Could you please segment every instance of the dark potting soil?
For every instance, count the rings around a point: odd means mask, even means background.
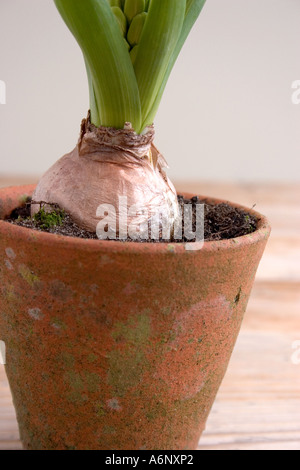
[[[187,204],[192,204],[192,222],[193,232],[196,228],[196,208],[197,204],[204,204],[204,239],[207,241],[212,241],[235,238],[254,232],[257,229],[258,219],[254,216],[241,209],[233,207],[227,203],[211,204],[195,195],[192,199],[186,199],[179,194],[178,199],[181,209]],[[30,197],[23,205],[14,210],[6,220],[13,224],[32,229],[67,236],[88,239],[98,239],[96,233],[90,232],[80,228],[72,219],[70,215],[60,209],[56,204],[51,205],[53,209],[50,218],[48,212],[44,211],[45,203],[40,203],[41,210],[33,219],[30,214],[31,202]],[[176,243],[193,241],[184,237],[180,240],[176,239],[158,241],[149,239],[148,242],[157,243],[158,242],[169,242]],[[131,243],[134,240],[128,239]],[[147,242],[143,240],[139,242]]]

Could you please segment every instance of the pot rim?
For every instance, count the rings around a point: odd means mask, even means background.
[[[64,245],[69,248],[84,250],[88,252],[106,251],[113,252],[152,253],[195,253],[203,251],[208,252],[231,250],[245,246],[256,244],[269,237],[271,230],[270,224],[268,220],[265,216],[254,210],[230,201],[206,196],[199,195],[200,198],[210,203],[227,203],[233,207],[242,209],[258,218],[258,227],[256,231],[250,234],[226,240],[208,241],[204,241],[200,249],[190,249],[187,247],[196,244],[184,242],[174,243],[163,242],[161,243],[148,243],[106,240],[84,239],[43,232],[11,224],[3,219],[0,220],[0,234],[5,233],[9,227],[14,233],[14,239],[23,239],[27,237],[28,241],[55,247]],[[17,200],[17,195],[19,195],[19,202],[26,195],[30,196],[37,185],[22,185],[0,188],[0,201],[7,199]],[[186,197],[190,198],[196,195],[179,191]],[[12,192],[13,198],[9,197]]]

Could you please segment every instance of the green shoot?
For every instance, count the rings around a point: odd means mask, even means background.
[[[137,55],[134,66],[135,73],[137,80],[140,96],[143,122],[141,130],[152,122],[145,121],[153,106],[156,97],[160,89],[169,65],[171,59],[182,30],[186,7],[186,2],[182,0],[151,0],[150,6],[142,34]]]
[[[82,49],[88,68],[88,73],[91,77],[99,115],[95,115],[96,108],[93,109],[92,120],[96,126],[123,128],[125,122],[130,121],[135,129],[141,129],[141,110],[138,86],[126,44],[120,32],[119,26],[107,0],[54,0],[61,15]]]
[[[126,121],[130,122],[137,133],[142,133],[146,127],[152,124],[170,74],[181,49],[206,0],[54,0],[61,15],[82,49],[86,65],[89,85],[91,117],[93,125],[119,128],[123,128]]]
[[[146,125],[153,122],[158,109],[166,86],[171,73],[176,61],[187,38],[190,32],[202,10],[205,4],[206,0],[187,0],[187,4],[184,22],[180,37],[177,44],[170,61],[159,91],[154,101],[153,106],[150,112],[144,121],[145,121]]]

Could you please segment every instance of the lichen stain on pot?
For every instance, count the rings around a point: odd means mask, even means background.
[[[9,259],[14,260],[16,259],[16,255],[13,249],[11,248],[6,248],[5,251],[6,254]]]
[[[35,320],[39,320],[43,319],[44,316],[41,310],[42,309],[36,308],[30,308],[29,310],[28,308],[28,313],[31,318]]]
[[[111,386],[115,396],[122,397],[130,389],[135,387],[142,379],[144,371],[149,368],[150,364],[147,358],[147,350],[149,347],[149,340],[151,332],[151,321],[147,311],[139,315],[129,317],[127,323],[117,323],[111,334],[114,340],[114,348],[108,353],[108,362],[109,366],[107,378],[107,383]]]
[[[122,407],[121,407],[118,399],[117,398],[113,398],[109,400],[108,399],[107,404],[108,408],[115,411],[121,411],[122,409]]]
[[[24,264],[20,264],[18,267],[18,271],[22,278],[32,287],[39,282],[39,278],[25,265]]]
[[[12,264],[9,260],[5,260],[4,262],[7,269],[9,270],[13,270],[14,268]]]
[[[5,249],[5,252],[7,259],[4,260],[4,263],[7,269],[9,270],[13,270],[14,268],[13,263],[16,258],[16,255],[13,249],[9,247]]]
[[[122,289],[123,294],[127,296],[134,295],[138,292],[139,288],[139,285],[136,283],[128,283],[123,290]]]
[[[50,296],[62,302],[66,302],[73,298],[75,294],[73,290],[64,282],[61,281],[57,279],[52,280],[54,281],[49,282],[49,286],[48,291]]]
[[[221,356],[223,349],[226,353],[228,345],[224,344],[228,331],[232,326],[231,318],[232,312],[232,308],[229,302],[222,295],[214,298],[201,301],[190,309],[178,313],[174,321],[172,330],[168,334],[167,346],[166,350],[162,356],[162,360],[157,365],[157,369],[155,373],[155,377],[165,382],[170,388],[170,392],[174,399],[182,400],[191,398],[199,392],[203,388],[210,373],[211,358],[217,354],[219,361],[223,360]]]

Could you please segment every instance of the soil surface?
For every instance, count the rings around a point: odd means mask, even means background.
[[[196,196],[188,200],[179,194],[178,199],[181,209],[186,204],[192,205],[192,225],[194,232],[196,227],[196,210],[197,204],[204,204],[204,240],[209,241],[236,238],[253,232],[257,229],[258,219],[252,215],[241,209],[235,208],[228,204],[224,203],[212,205],[205,200]],[[39,217],[31,218],[30,213],[31,201],[29,198],[24,205],[12,212],[7,221],[13,224],[32,229],[66,236],[90,239],[98,239],[96,233],[92,233],[80,228],[73,220],[71,216],[63,211],[58,206],[53,205],[53,213],[55,217],[51,219],[51,223],[45,223],[43,217]],[[176,239],[166,240],[148,240],[153,243],[162,242],[172,243],[189,242],[193,241],[184,237],[180,240]],[[44,203],[40,203],[41,209],[41,215],[45,214],[43,211]],[[58,224],[52,224],[53,220],[59,220]],[[129,238],[128,241],[133,241]],[[144,240],[139,242],[145,242]]]

